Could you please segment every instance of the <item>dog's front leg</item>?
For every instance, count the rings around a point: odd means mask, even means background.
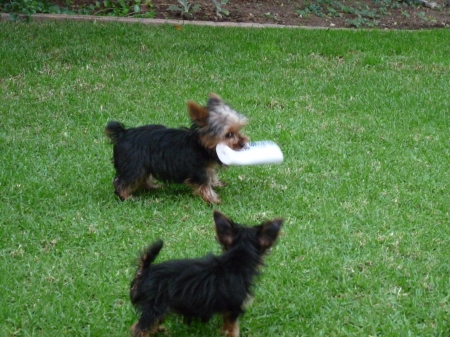
[[[239,327],[238,320],[239,314],[232,312],[228,312],[224,314],[223,315],[223,325],[222,330],[223,334],[227,337],[239,337]]]

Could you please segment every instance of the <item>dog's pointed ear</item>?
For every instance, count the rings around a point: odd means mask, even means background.
[[[275,219],[273,220],[264,222],[261,226],[258,236],[261,248],[264,251],[271,247],[275,242],[279,235],[284,219]]]
[[[236,229],[234,224],[232,220],[229,219],[224,215],[215,209],[213,217],[214,216],[215,229],[218,241],[222,245],[225,250],[229,248],[233,242],[233,239],[236,233]]]
[[[218,105],[223,105],[224,103],[221,97],[218,95],[214,93],[211,93],[209,94],[208,107],[210,107]]]
[[[187,105],[189,114],[192,121],[192,122],[196,123],[199,127],[203,127],[207,124],[207,120],[209,116],[209,113],[207,108],[201,106],[197,103],[192,101],[188,101]]]

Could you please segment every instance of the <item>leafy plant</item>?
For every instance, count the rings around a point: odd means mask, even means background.
[[[424,12],[419,12],[418,14],[417,12],[417,17],[418,17],[424,21],[427,21],[428,20],[426,16],[426,13]]]
[[[307,17],[312,14],[321,17],[343,17],[345,22],[350,26],[355,27],[371,27],[378,26],[380,20],[377,20],[383,16],[390,15],[389,9],[400,9],[409,6],[417,6],[418,0],[403,0],[399,1],[395,0],[374,0],[373,2],[374,6],[370,6],[366,3],[362,3],[358,1],[352,2],[345,2],[338,0],[309,0],[304,3],[303,7],[295,11],[299,15],[302,17]],[[425,22],[429,20],[424,12],[420,12],[416,15]],[[402,11],[403,16],[408,16],[407,12]]]
[[[225,5],[230,1],[228,0],[212,0],[215,6],[216,10],[216,15],[221,18],[223,13],[226,17],[227,16],[229,15],[229,11],[221,7]]]
[[[95,7],[98,11],[93,14],[100,15],[117,16],[121,17],[125,16],[150,17],[154,17],[154,12],[152,9],[152,4],[150,0],[103,0],[103,2],[97,1]]]
[[[319,3],[311,2],[308,5],[308,7],[311,11],[313,13],[320,17],[326,16],[325,15],[323,12],[323,8]]]
[[[20,15],[24,15],[26,19],[32,15],[38,13],[65,14],[89,14],[100,15],[123,16],[152,17],[154,16],[153,6],[152,5],[151,0],[109,0],[97,1],[93,4],[82,7],[75,10],[53,4],[45,0],[0,0],[0,10],[4,12],[10,13],[11,19],[15,20],[19,19]]]
[[[0,11],[2,11],[10,14],[11,19],[16,20],[18,19],[20,15],[24,15],[27,20],[32,14],[41,13],[64,14],[74,14],[74,12],[65,8],[61,8],[60,6],[53,4],[49,3],[44,0],[0,0]]]
[[[189,0],[177,0],[181,7],[180,6],[172,5],[168,7],[168,10],[176,12],[179,12],[182,17],[192,17],[194,13],[198,12],[201,8],[200,4],[196,4],[192,6],[188,1]]]
[[[340,13],[334,8],[330,6],[328,7],[327,8],[327,12],[328,10],[327,16],[332,17],[340,17]]]
[[[305,18],[309,17],[311,13],[311,12],[308,8],[304,8],[306,9],[298,10],[295,11],[300,17]]]

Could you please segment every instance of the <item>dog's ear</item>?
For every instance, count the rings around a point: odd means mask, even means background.
[[[236,233],[236,229],[234,224],[232,220],[229,219],[224,215],[215,209],[214,214],[215,229],[218,241],[225,249],[225,250],[229,248],[233,243],[233,239]]]
[[[223,105],[224,103],[221,97],[218,95],[214,93],[210,93],[209,95],[208,106],[209,107],[217,105]]]
[[[192,101],[188,101],[187,105],[188,107],[188,111],[192,122],[196,123],[199,127],[203,127],[207,124],[207,120],[209,116],[208,109],[199,105],[198,103]]]
[[[264,222],[261,226],[261,228],[258,234],[258,236],[261,248],[264,251],[271,247],[275,242],[280,232],[284,220],[282,219],[275,219],[273,220]]]

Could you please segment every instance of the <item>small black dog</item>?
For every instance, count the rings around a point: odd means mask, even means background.
[[[127,199],[131,194],[139,188],[150,189],[158,187],[152,179],[187,184],[208,203],[221,203],[213,188],[225,185],[217,177],[216,168],[222,165],[216,153],[215,148],[218,143],[223,143],[236,150],[241,149],[247,145],[248,138],[239,131],[247,123],[247,119],[224,103],[218,95],[211,93],[207,105],[203,107],[194,102],[188,102],[188,110],[193,125],[189,128],[174,129],[159,125],[149,125],[126,129],[120,122],[109,122],[104,131],[114,145],[113,160],[116,171],[116,176],[113,182],[116,194],[123,200]]]
[[[206,322],[215,314],[221,314],[223,318],[223,333],[228,337],[239,337],[238,317],[245,312],[244,304],[251,294],[251,289],[254,279],[259,273],[259,268],[263,263],[263,255],[275,242],[279,234],[283,221],[279,219],[268,221],[253,227],[248,227],[235,223],[216,210],[214,216],[215,228],[217,239],[223,248],[224,252],[221,256],[208,255],[202,258],[194,259],[173,260],[152,265],[163,245],[162,241],[158,241],[149,246],[141,255],[139,267],[131,284],[130,291],[131,302],[140,313],[140,319],[132,326],[132,333],[134,337],[144,337],[161,331],[164,319],[167,314],[173,312],[183,315],[188,322],[196,318]]]

